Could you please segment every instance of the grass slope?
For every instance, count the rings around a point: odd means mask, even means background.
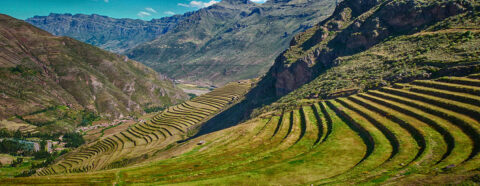
[[[480,81],[475,74],[467,77],[444,77],[433,80],[420,80],[405,84],[401,84],[333,100],[314,102],[293,110],[268,113],[233,127],[201,136],[166,149],[157,156],[158,160],[142,163],[135,166],[89,173],[75,174],[59,174],[46,176],[17,179],[4,179],[4,183],[18,184],[49,183],[47,179],[54,179],[62,183],[75,183],[79,184],[98,182],[124,184],[230,185],[235,184],[245,185],[312,184],[428,184],[450,183],[478,184],[480,161],[480,108],[478,104]],[[470,102],[473,98],[478,102]],[[176,116],[182,118],[188,116]]]
[[[202,123],[239,100],[246,92],[252,84],[248,81],[228,84],[225,87],[217,89],[207,94],[200,96],[176,106],[170,108],[156,115],[149,121],[132,125],[125,129],[118,132],[109,134],[58,159],[54,165],[38,171],[37,174],[42,176],[52,174],[94,171],[122,167],[132,164],[144,161],[155,156],[165,150],[167,150],[175,146],[177,141],[184,140],[193,134],[200,127]]]

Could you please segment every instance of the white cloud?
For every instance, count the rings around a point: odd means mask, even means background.
[[[208,2],[196,1],[192,1],[188,4],[180,3],[177,4],[180,6],[192,8],[202,8],[210,6],[214,4],[219,3],[219,1],[212,0]]]
[[[171,11],[167,11],[165,12],[164,13],[164,14],[171,15],[175,15],[175,13]]]
[[[268,0],[251,0],[252,2],[259,3],[264,3]]]
[[[158,12],[154,9],[150,7],[148,7],[144,9],[146,10],[153,13],[157,13]]]
[[[151,14],[147,12],[143,11],[140,11],[137,15],[137,16],[142,17],[142,18],[147,16],[151,16]]]
[[[178,3],[179,6],[188,7],[190,6],[187,4],[182,3]]]

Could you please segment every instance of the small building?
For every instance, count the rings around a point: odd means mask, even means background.
[[[40,150],[40,145],[38,143],[34,143],[34,144],[33,148],[35,152],[41,151]]]
[[[47,152],[52,153],[53,151],[52,145],[52,141],[51,140],[47,140],[47,143],[46,148]]]

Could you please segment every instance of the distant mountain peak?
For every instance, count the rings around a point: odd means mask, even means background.
[[[253,4],[253,2],[249,0],[222,0],[221,3],[226,4],[236,5],[243,4]]]
[[[268,0],[264,3],[268,4],[283,3],[288,3],[294,0]]]

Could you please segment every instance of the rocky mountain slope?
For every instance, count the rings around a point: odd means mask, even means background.
[[[74,15],[70,14],[58,14],[52,13],[47,16],[36,16],[25,20],[29,23],[58,36],[68,36],[76,39],[99,47],[116,53],[121,53],[128,49],[130,49],[141,43],[153,40],[159,36],[167,32],[175,26],[180,21],[186,16],[175,16],[158,19],[154,19],[150,21],[145,21],[137,19],[116,19],[95,14],[91,15],[78,14]]]
[[[225,0],[215,5],[182,15],[148,21],[125,19],[114,19],[97,15],[67,15],[52,14],[48,16],[37,16],[26,20],[30,23],[54,34],[67,36],[119,53],[123,53],[170,77],[203,84],[223,84],[230,81],[257,77],[266,72],[277,55],[287,47],[289,42],[294,35],[311,27],[331,14],[337,1],[333,0],[292,0],[282,1],[270,0],[263,4],[257,4],[247,0]]]
[[[331,13],[335,6],[335,1],[331,0],[285,1],[268,1],[263,4],[255,4],[248,0],[224,0],[218,4],[199,10],[181,22],[171,31],[153,41],[142,44],[127,52],[128,56],[174,78],[198,83],[219,85],[230,81],[257,77],[265,73],[277,55],[287,47],[289,42],[294,35],[312,26],[325,18]]]
[[[296,109],[312,100],[337,98],[403,82],[409,82],[416,79],[430,79],[448,75],[463,75],[476,72],[480,69],[479,30],[480,26],[477,1],[418,1],[372,0],[363,1],[349,0],[339,4],[332,16],[304,32],[295,36],[292,40],[289,48],[276,58],[275,63],[269,71],[247,95],[245,100],[231,109],[222,113],[220,117],[211,119],[206,125],[210,126],[216,130],[227,128],[252,117],[273,111]],[[211,131],[202,131],[206,133]]]
[[[332,16],[319,24],[294,38],[290,47],[279,56],[264,80],[264,90],[273,90],[267,94],[272,97],[283,98],[278,102],[293,103],[306,98],[332,98],[351,94],[390,85],[397,82],[406,82],[416,79],[428,79],[455,72],[460,74],[473,71],[480,61],[478,43],[479,25],[478,4],[474,1],[391,1],[369,0],[367,1],[349,1],[340,4]]]
[[[27,23],[10,17],[6,15],[0,15],[0,119],[12,118],[38,126],[51,126],[52,130],[60,130],[66,127],[70,130],[73,124],[81,122],[83,118],[76,118],[77,112],[84,111],[92,112],[102,117],[113,119],[137,113],[143,113],[145,108],[158,107],[163,107],[174,104],[186,99],[186,95],[172,84],[170,80],[139,63],[122,56],[104,51],[95,47],[67,37],[56,37]],[[72,122],[56,122],[60,118],[74,118]]]

